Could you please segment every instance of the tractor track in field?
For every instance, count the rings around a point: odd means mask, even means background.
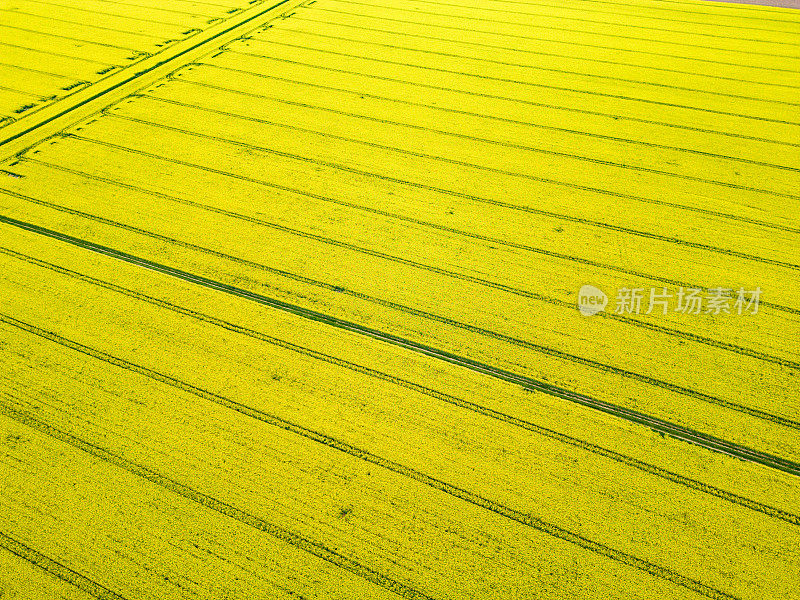
[[[268,424],[299,435],[423,484],[500,516],[545,534],[715,600],[739,600],[735,596],[671,569],[609,546],[562,527],[441,480],[333,437],[325,435],[156,371],[121,359],[0,313],[0,322],[38,336],[105,362],[171,386]],[[209,495],[127,458],[60,429],[0,400],[0,413],[37,431],[68,444],[167,490],[264,532],[406,598],[417,600],[434,600],[427,595],[333,550],[321,543],[266,520],[254,514]]]
[[[528,28],[563,32],[569,35],[591,33],[599,37],[647,42],[653,42],[652,37],[645,37],[589,31],[567,27],[558,27],[549,25],[525,24]],[[490,23],[494,25],[522,25],[517,21],[506,21],[482,17],[463,15],[444,15],[438,12],[421,10],[410,6],[406,8],[392,7],[392,10],[400,11],[417,15],[446,16],[455,20],[459,19],[467,21]],[[732,49],[723,47],[675,41],[668,41],[656,40],[668,44],[684,47],[714,50],[743,54],[770,56],[786,58],[797,58],[797,55],[762,52],[752,52],[745,49]],[[660,31],[666,34],[673,33],[683,34],[684,30],[680,30],[634,25],[623,25],[632,29],[641,29],[653,31]],[[748,39],[739,37],[699,33],[700,36],[712,38],[759,42],[764,41],[757,38]],[[359,6],[374,6],[357,0],[338,0],[344,3]],[[798,42],[789,42],[773,41],[772,43],[781,45],[794,46],[800,45]],[[599,21],[561,17],[565,20],[582,21],[593,23],[603,23]]]
[[[344,288],[322,284],[325,287],[401,311],[483,335],[533,351],[623,377],[711,404],[723,407],[789,428],[800,430],[800,423],[795,420],[657,378],[517,338],[467,324],[442,316],[352,292]],[[5,190],[1,191],[26,201],[142,235],[177,246],[193,250],[275,274],[318,286],[322,283],[215,250],[79,211]],[[312,234],[307,234],[282,226],[271,224],[276,229],[360,252],[369,255],[461,280],[563,307],[567,306],[535,293],[454,272],[434,266],[427,265]],[[727,345],[705,338],[686,335],[676,329],[644,327],[663,334],[686,339],[769,362],[776,363],[777,357],[760,356],[737,346]],[[778,358],[778,364],[796,369],[796,362],[786,363]],[[622,321],[629,324],[639,324],[636,320],[631,319]],[[67,238],[73,237],[59,232],[51,232]],[[28,223],[11,219],[24,227]],[[87,241],[76,238],[71,238],[77,240],[78,245]],[[124,255],[123,251],[108,249]],[[0,222],[8,218],[0,215]],[[135,260],[146,260],[135,256]],[[570,303],[568,308],[575,309]],[[266,222],[255,220],[261,224]]]
[[[734,443],[636,411],[537,380],[387,333],[261,295],[250,291],[164,265],[101,245],[1,215],[0,222],[63,242],[172,277],[245,299],[301,317],[384,342],[495,378],[518,385],[524,389],[540,392],[597,410],[649,428],[661,434],[746,461],[759,464],[800,477],[800,464]]]
[[[795,525],[800,525],[800,516],[719,488],[618,452],[493,409],[366,366],[361,365],[280,339],[209,315],[53,264],[0,246],[0,253],[42,268],[176,313],[242,335],[324,362],[384,381],[501,422],[583,450],[696,491],[704,493]]]
[[[526,348],[546,352],[550,349],[508,335],[460,322],[444,316],[417,309],[388,300],[273,267],[144,229],[18,193],[0,186],[0,192],[24,201],[100,223],[241,264],[307,284],[347,294],[369,302],[464,329]],[[572,261],[644,279],[691,288],[698,288],[703,286],[622,268],[611,265],[473,233],[382,210],[255,179],[229,174],[229,176],[338,205],[423,226],[472,239],[544,255],[553,258]],[[794,369],[800,369],[800,363],[794,360],[675,328],[667,327],[609,312],[602,312],[600,317],[663,334]],[[203,203],[151,190],[36,159],[24,158],[22,160],[169,201],[197,208],[217,214],[302,237],[307,233],[261,219]],[[528,290],[526,297],[562,308],[575,309],[574,303]],[[792,309],[762,300],[761,305],[792,313]],[[314,240],[335,245],[338,240],[316,236]],[[427,270],[431,265],[404,262],[413,267]],[[459,273],[435,271],[440,274],[457,278]],[[349,245],[348,249],[363,253],[361,247]],[[390,255],[382,255],[387,261],[397,258]],[[492,286],[479,280],[472,283]],[[13,172],[0,170],[12,176]],[[527,291],[517,290],[518,295]]]
[[[0,547],[67,583],[72,585],[92,596],[104,600],[127,600],[108,588],[60,563],[0,531]]]
[[[278,0],[274,3],[253,6],[232,17],[214,25],[205,30],[200,30],[170,47],[153,54],[137,51],[140,60],[68,95],[53,103],[39,108],[28,117],[17,120],[10,120],[0,135],[0,160],[6,159],[29,147],[35,145],[45,138],[131,92],[139,86],[145,86],[169,72],[234,39],[278,16],[282,9],[290,9],[299,4],[299,0]],[[83,43],[96,44],[90,40],[82,40]],[[133,50],[129,48],[117,47],[124,50]]]
[[[212,63],[196,62],[183,67],[187,72],[198,67],[293,84],[302,87],[327,90],[343,94],[446,113],[454,114],[523,126],[546,131],[561,133],[688,154],[793,172],[800,171],[800,167],[796,167],[738,156],[724,154],[632,138],[539,123],[491,114],[484,114],[472,111],[410,100],[402,98],[356,91],[352,89],[288,78],[269,73],[217,65]],[[185,77],[182,69],[167,75],[166,79],[177,82],[290,104],[315,108],[354,117],[372,118],[362,114],[336,110],[317,105],[309,105],[284,99],[276,95],[260,94],[194,80]],[[459,137],[514,147],[519,145],[459,133]],[[772,140],[771,143],[793,147],[800,147],[800,145]],[[296,62],[300,66],[315,68],[313,64]],[[416,84],[403,80],[393,80],[410,86]],[[451,134],[451,132],[424,128],[439,133]],[[447,90],[436,86],[423,86],[430,89]],[[357,74],[353,71],[337,70],[341,73]],[[728,135],[724,132],[708,131],[717,135]],[[373,75],[362,74],[373,79],[382,79]],[[551,105],[544,105],[545,107],[569,110]],[[388,122],[406,126],[407,122]],[[619,115],[607,115],[611,118],[623,118]],[[519,147],[536,151],[536,147]],[[593,111],[583,111],[584,113],[596,115]],[[278,62],[287,62],[276,59],[269,59]],[[656,123],[665,126],[670,124]]]
[[[372,178],[486,204],[553,218],[686,247],[781,268],[800,270],[800,264],[759,256],[736,250],[659,234],[586,218],[573,216],[444,188],[417,181],[408,180],[327,160],[298,155],[293,153],[223,137],[128,116],[104,110],[102,115],[154,128],[262,152]],[[488,167],[478,167],[472,164],[370,142],[328,134],[295,126],[273,123],[263,123],[271,126],[376,149],[398,155],[424,159],[452,165],[456,168],[475,168],[503,177],[519,177],[535,182],[589,192],[609,197],[662,206],[703,214],[710,212],[698,208],[579,184],[572,184],[534,175],[522,175]],[[73,133],[63,132],[59,137],[76,139],[181,164],[182,160],[166,157]],[[797,228],[767,223],[747,217],[719,213],[710,215],[792,233],[800,232]],[[783,306],[784,310],[800,313],[798,309]],[[221,113],[221,115],[242,119],[238,115]],[[190,165],[206,170],[213,170],[202,166]],[[792,198],[800,202],[800,195]]]

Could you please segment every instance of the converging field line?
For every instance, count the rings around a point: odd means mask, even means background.
[[[648,427],[659,433],[700,446],[709,450],[767,466],[800,477],[800,464],[721,439],[635,411],[520,375],[383,332],[229,285],[87,241],[76,238],[35,225],[0,215],[0,222],[55,239],[186,281],[246,299],[311,320],[323,323],[401,347],[508,382],[516,384],[526,389],[542,392],[557,397]]]

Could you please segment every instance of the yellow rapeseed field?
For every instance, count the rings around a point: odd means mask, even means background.
[[[207,599],[663,599],[776,600],[800,598],[800,191],[800,11],[698,0],[373,0],[203,1],[19,0],[0,8],[0,598]]]

